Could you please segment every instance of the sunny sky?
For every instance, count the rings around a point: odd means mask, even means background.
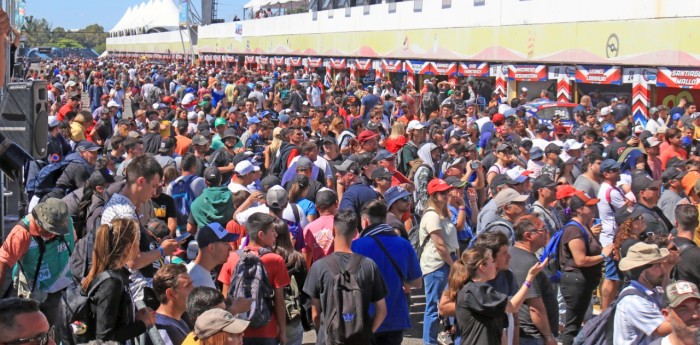
[[[143,0],[71,0],[59,2],[52,0],[26,0],[26,15],[47,19],[53,27],[62,27],[68,30],[73,29],[80,29],[95,23],[102,25],[107,32],[115,25],[130,6],[134,6],[147,1]],[[242,15],[242,6],[249,0],[219,0],[218,17],[230,21],[234,14]],[[200,4],[201,0],[192,0],[199,13]]]

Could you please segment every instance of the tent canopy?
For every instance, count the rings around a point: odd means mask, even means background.
[[[179,9],[173,0],[149,0],[138,5],[128,8],[123,16],[109,32],[113,34],[140,33],[145,33],[152,29],[161,30],[175,29],[179,27]]]

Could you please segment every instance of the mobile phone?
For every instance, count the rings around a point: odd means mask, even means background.
[[[187,232],[183,233],[185,234],[182,234],[176,238],[177,243],[178,242],[181,242],[191,237],[191,233]]]
[[[472,161],[470,164],[470,168],[473,170],[478,168],[479,167],[479,163],[476,161]]]
[[[600,224],[601,224],[601,219],[599,218],[594,218],[593,221],[593,226]]]

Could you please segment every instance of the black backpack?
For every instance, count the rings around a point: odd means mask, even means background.
[[[336,255],[330,255],[328,259],[329,271],[333,276],[333,284],[329,292],[328,305],[324,306],[327,313],[324,322],[326,330],[327,344],[332,345],[361,345],[370,344],[372,339],[372,333],[365,328],[365,322],[371,322],[369,318],[365,319],[365,315],[363,311],[362,289],[357,278],[357,274],[364,257],[353,253],[346,267],[341,267]]]
[[[422,95],[421,104],[424,112],[428,113],[437,109],[438,109],[438,98],[435,92],[429,91]]]
[[[249,321],[250,328],[259,328],[265,326],[270,320],[273,306],[272,303],[274,292],[265,268],[261,260],[262,256],[272,252],[266,248],[260,248],[257,254],[248,249],[240,249],[236,252],[239,257],[239,261],[235,267],[231,280],[228,294],[232,299],[241,298],[252,299],[253,303],[250,310],[236,315],[237,318]]]
[[[280,147],[278,153],[274,159],[270,167],[270,175],[280,176],[284,175],[287,169],[287,161],[292,150],[298,147],[290,143],[283,142]]]
[[[96,289],[105,281],[113,277],[117,279],[122,279],[113,274],[109,269],[96,275],[91,283],[88,291],[83,291],[81,284],[74,281],[65,291],[63,301],[62,300],[63,305],[65,320],[68,324],[78,321],[88,324],[88,328],[92,326],[94,327],[94,316],[91,311],[90,302]]]
[[[623,298],[630,295],[634,295],[644,297],[644,293],[636,288],[630,288],[632,289],[627,289],[620,294],[610,307],[605,310],[585,323],[580,332],[583,334],[583,339],[582,345],[613,345],[614,329],[614,322],[617,305]]]

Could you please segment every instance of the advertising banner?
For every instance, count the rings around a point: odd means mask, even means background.
[[[508,71],[507,76],[509,80],[520,81],[547,81],[547,70],[545,65],[508,65]]]
[[[489,64],[485,62],[475,63],[460,62],[458,68],[458,74],[462,76],[471,77],[489,77]]]
[[[622,81],[621,78],[621,68],[618,66],[598,66],[576,65],[576,83],[594,84],[615,85],[620,85]]]
[[[700,89],[700,70],[694,69],[671,68],[663,67],[659,67],[657,75],[657,85],[661,87],[665,87],[689,89]]]

